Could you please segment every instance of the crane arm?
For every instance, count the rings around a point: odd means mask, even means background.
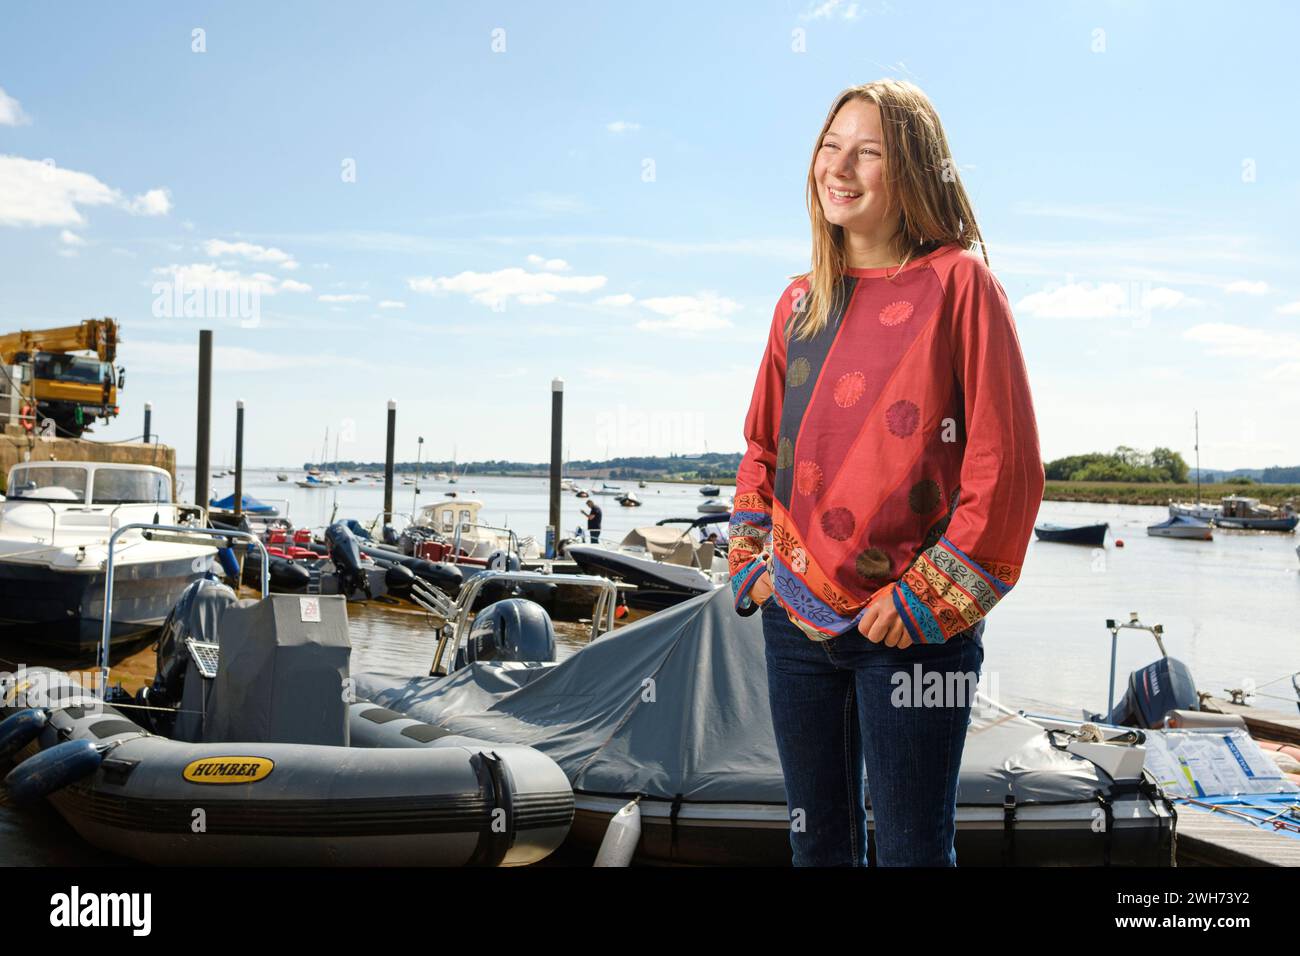
[[[0,362],[11,364],[18,353],[51,352],[68,352],[82,350],[94,351],[103,362],[115,361],[118,338],[117,322],[110,318],[84,320],[76,325],[43,330],[25,331],[0,335]]]

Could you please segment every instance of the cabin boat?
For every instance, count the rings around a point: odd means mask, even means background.
[[[1300,517],[1289,502],[1280,508],[1263,504],[1256,498],[1238,495],[1223,496],[1219,505],[1180,503],[1170,502],[1168,506],[1171,517],[1189,517],[1227,528],[1291,532],[1300,522]]]
[[[137,522],[183,524],[186,509],[173,501],[171,474],[152,466],[78,461],[22,463],[13,467],[8,474],[7,497],[0,509],[0,633],[14,640],[76,653],[100,643],[108,538],[117,528]],[[113,640],[120,643],[146,637],[159,628],[185,587],[211,570],[217,549],[207,544],[181,543],[147,539],[139,532],[125,532],[114,547],[115,574]]]
[[[485,564],[497,551],[515,554],[522,560],[538,560],[541,556],[541,549],[533,536],[520,538],[508,529],[489,526],[480,522],[481,500],[455,497],[419,508],[405,536],[411,543],[412,553],[430,560]],[[429,553],[417,553],[416,549],[421,532],[432,535],[436,540],[430,544],[439,545]]]
[[[728,582],[727,561],[718,555],[715,542],[706,539],[696,542],[691,535],[692,529],[722,520],[718,518],[686,520],[687,527],[680,531],[666,525],[681,522],[667,519],[665,523],[633,529],[617,544],[568,544],[566,553],[584,573],[606,577],[634,586],[625,594],[629,606],[650,610],[664,608],[714,590]]]

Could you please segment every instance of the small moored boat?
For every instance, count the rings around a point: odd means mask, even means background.
[[[1178,515],[1171,517],[1163,522],[1148,526],[1147,531],[1148,535],[1153,536],[1197,540],[1212,540],[1212,526],[1207,522],[1194,518]]]
[[[1067,526],[1048,523],[1034,525],[1034,530],[1038,539],[1043,541],[1098,546],[1103,546],[1108,527],[1107,523]]]

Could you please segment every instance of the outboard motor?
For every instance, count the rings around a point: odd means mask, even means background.
[[[487,559],[486,566],[488,570],[515,572],[520,570],[521,564],[518,555],[502,549],[495,549]]]
[[[343,522],[335,522],[326,529],[325,538],[330,557],[335,566],[339,578],[340,590],[345,595],[350,595],[360,589],[368,599],[371,595],[369,579],[361,564],[361,553],[357,540]]]
[[[1125,695],[1104,719],[1106,723],[1153,729],[1161,727],[1165,716],[1170,710],[1186,710],[1197,711],[1201,709],[1194,681],[1188,667],[1182,662],[1174,658],[1164,657],[1131,674]]]
[[[458,660],[457,667],[476,661],[498,661],[551,662],[556,661],[556,641],[554,628],[550,617],[542,607],[525,599],[512,598],[495,603],[477,615],[463,651],[463,660]]]
[[[174,708],[183,700],[187,674],[193,669],[191,655],[186,644],[187,637],[201,643],[218,643],[218,629],[220,618],[227,608],[239,603],[235,593],[230,587],[210,579],[200,579],[187,586],[164,622],[157,645],[156,674],[152,685],[139,693],[138,702],[153,707]],[[141,710],[140,722],[148,721],[153,731],[170,735],[173,729],[170,725],[164,726],[167,716],[161,711]]]

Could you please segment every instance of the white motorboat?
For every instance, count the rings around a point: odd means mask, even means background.
[[[1163,522],[1148,526],[1147,531],[1148,535],[1172,538],[1200,540],[1212,540],[1212,526],[1207,522],[1194,518],[1180,515],[1176,515]]]
[[[698,512],[707,514],[728,513],[732,511],[734,503],[734,498],[715,498],[702,502],[697,508]]]
[[[608,577],[636,587],[626,595],[630,606],[652,610],[677,604],[699,594],[707,593],[728,583],[729,574],[726,560],[717,553],[716,543],[706,537],[697,541],[691,532],[726,519],[717,518],[665,519],[656,525],[637,528],[630,532],[619,543],[567,544],[567,554],[585,573]],[[686,524],[680,532],[670,524]]]
[[[0,513],[0,632],[18,641],[78,652],[99,644],[102,625],[104,578],[109,534],[123,525],[141,522],[183,524],[183,509],[173,501],[171,477],[166,471],[151,466],[76,461],[23,463],[12,467],[8,477],[8,496]],[[147,540],[138,533],[126,532],[115,546],[113,640],[121,642],[143,637],[159,627],[185,587],[211,570],[216,550],[213,546]]]
[[[588,493],[591,494],[620,497],[627,493],[621,486],[613,485],[603,482],[598,488],[593,487]]]

